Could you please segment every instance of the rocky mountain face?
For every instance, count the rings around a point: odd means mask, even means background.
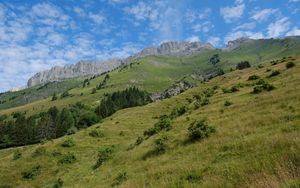
[[[173,55],[178,56],[195,54],[207,49],[213,49],[214,47],[210,44],[203,44],[199,42],[166,42],[157,47],[150,48],[146,48],[140,52],[129,57],[125,59],[116,59],[110,60],[103,62],[81,61],[77,63],[72,65],[68,65],[61,67],[56,66],[49,70],[43,71],[36,74],[28,80],[27,86],[30,87],[55,81],[61,81],[67,79],[83,76],[94,75],[98,75],[105,72],[112,70],[120,66],[120,65],[129,63],[137,59],[145,57],[151,55],[165,55],[169,56]]]
[[[67,65],[63,67],[56,66],[52,68],[49,70],[43,71],[36,74],[28,80],[27,86],[30,87],[42,84],[49,83],[47,82],[61,81],[67,79],[83,76],[94,75],[98,75],[104,72],[110,71],[111,70],[121,65],[123,63],[119,60],[115,59],[116,60],[111,60],[100,63],[88,61],[81,61],[75,64],[69,65]]]

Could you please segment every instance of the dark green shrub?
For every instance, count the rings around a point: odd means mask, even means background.
[[[155,140],[154,145],[153,154],[157,155],[165,153],[168,147],[165,142],[167,139],[167,137],[162,137],[160,138]]]
[[[99,130],[92,130],[89,134],[89,136],[97,138],[104,137],[104,134]]]
[[[261,80],[256,84],[258,85],[253,88],[253,93],[256,94],[260,93],[264,90],[266,91],[270,91],[276,88],[273,86],[273,85],[266,82],[262,80]]]
[[[250,63],[247,61],[243,61],[241,62],[236,65],[236,69],[240,70],[244,69],[249,68],[251,67]]]
[[[171,119],[166,115],[164,115],[160,117],[158,122],[154,125],[154,128],[158,131],[164,130],[169,131],[171,128]]]
[[[215,93],[215,89],[213,88],[207,88],[207,89],[203,91],[204,96],[207,97],[212,97]]]
[[[62,99],[70,96],[69,92],[67,91],[66,91],[62,93],[60,97]]]
[[[266,81],[262,79],[259,79],[257,83],[256,81],[256,85],[262,85],[266,83]]]
[[[208,105],[209,104],[209,100],[206,96],[205,98],[203,98],[200,105],[203,106]]]
[[[204,120],[199,120],[201,121],[196,121],[191,124],[188,129],[189,133],[188,136],[190,140],[190,141],[194,141],[203,139],[209,137],[210,134],[216,131],[215,130],[213,127],[208,126],[207,122]]]
[[[286,68],[291,68],[295,66],[295,63],[293,62],[289,62],[286,64]]]
[[[58,98],[56,94],[57,93],[53,93],[52,100],[53,101],[57,100]]]
[[[181,106],[183,107],[173,109],[170,115],[171,118],[173,119],[182,115],[188,111],[186,110],[188,110],[186,106]]]
[[[227,88],[222,88],[223,93],[231,93],[231,90]]]
[[[41,156],[46,154],[46,148],[44,147],[39,147],[32,153],[32,157],[36,157]]]
[[[67,135],[71,135],[77,133],[75,132],[79,132],[78,131],[77,127],[73,126],[67,130]]]
[[[101,148],[98,152],[98,158],[95,165],[94,164],[93,169],[96,169],[103,165],[103,164],[112,158],[113,150],[113,146],[109,146]]]
[[[268,75],[269,78],[272,77],[279,75],[281,73],[277,70],[273,70],[269,76]]]
[[[59,188],[63,187],[64,182],[63,181],[60,177],[55,183],[54,182],[53,188]]]
[[[113,188],[115,186],[119,186],[120,185],[125,181],[128,179],[127,173],[125,172],[119,172],[119,173],[116,178],[115,178],[113,183],[112,184]]]
[[[40,165],[36,165],[34,166],[30,169],[27,171],[25,171],[21,173],[23,178],[26,179],[33,179],[40,174],[41,168],[41,166]]]
[[[272,85],[268,83],[265,83],[261,86],[265,89],[263,90],[270,91],[276,88]]]
[[[60,164],[69,164],[73,163],[77,160],[75,155],[73,153],[69,152],[67,154],[63,155],[63,156],[59,161]]]
[[[256,94],[260,93],[264,90],[262,86],[263,85],[257,85],[259,86],[255,86],[253,89],[253,93]]]
[[[228,101],[225,101],[224,106],[228,106],[232,105],[232,102]]]
[[[90,127],[90,126],[95,124],[99,122],[100,120],[100,119],[94,112],[88,111],[84,111],[84,112],[80,114],[79,119],[79,120],[76,126],[78,129]]]
[[[75,142],[72,140],[74,139],[68,138],[60,145],[63,147],[71,147],[75,146]]]
[[[232,86],[230,90],[232,93],[235,92],[239,91],[239,86],[237,85],[233,85],[235,86]]]
[[[150,137],[154,135],[159,131],[155,130],[157,129],[153,127],[151,128],[150,128],[145,131],[144,132],[144,136]]]
[[[135,145],[139,145],[145,140],[143,138],[139,136],[136,141],[135,144]]]
[[[251,81],[252,80],[256,80],[260,78],[260,77],[256,75],[252,75],[250,76],[249,76],[248,80]]]
[[[262,64],[259,64],[258,67],[260,69],[264,67]]]
[[[17,148],[14,152],[13,156],[13,160],[16,160],[22,157],[22,154],[20,150],[18,149]]]
[[[91,94],[95,94],[97,91],[97,89],[95,88],[93,88]]]

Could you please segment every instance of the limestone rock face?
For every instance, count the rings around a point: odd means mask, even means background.
[[[83,76],[94,75],[98,75],[107,71],[109,71],[121,65],[123,63],[119,60],[109,60],[111,61],[102,62],[100,63],[88,61],[81,61],[75,64],[69,65],[67,65],[63,67],[56,66],[52,68],[49,70],[43,71],[36,74],[28,80],[27,84],[28,88],[36,85],[44,84],[49,82],[60,81],[67,79]]]
[[[61,81],[67,79],[83,76],[94,75],[98,75],[105,72],[110,71],[120,66],[120,65],[129,63],[137,59],[152,55],[163,55],[167,56],[176,55],[180,56],[185,55],[190,55],[201,52],[206,49],[213,49],[213,46],[210,44],[203,44],[199,42],[166,42],[157,47],[146,48],[140,52],[129,57],[124,59],[116,59],[110,60],[103,62],[81,61],[75,64],[71,65],[67,65],[63,67],[57,67],[59,66],[54,67],[49,70],[43,71],[36,74],[28,80],[27,85],[29,87],[56,81]]]

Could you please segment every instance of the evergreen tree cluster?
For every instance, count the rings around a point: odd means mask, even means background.
[[[106,74],[102,82],[96,86],[96,89],[99,90],[103,88],[107,83],[107,81],[108,81],[110,77],[109,74]]]
[[[92,110],[80,103],[59,110],[55,107],[51,107],[47,112],[43,112],[32,116],[26,117],[24,113],[15,113],[10,116],[2,116],[0,119],[0,148],[6,148],[8,147],[25,145],[37,143],[43,140],[48,139],[52,139],[60,137],[69,134],[73,133],[78,129],[85,128],[99,122],[99,117]]]
[[[111,94],[109,94],[103,99],[102,100],[99,106],[95,110],[98,115],[102,118],[108,117],[114,113],[118,110],[130,107],[132,107],[144,105],[151,101],[150,97],[149,97],[148,93],[139,90],[139,89],[135,87],[131,87],[121,91],[115,92]]]

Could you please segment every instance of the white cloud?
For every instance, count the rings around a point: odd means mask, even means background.
[[[63,43],[65,40],[65,38],[62,34],[56,33],[53,32],[53,33],[48,34],[47,39],[46,37],[46,42],[50,45],[59,45],[63,44]]]
[[[186,41],[191,42],[199,42],[200,40],[198,36],[192,36],[188,38],[187,37]]]
[[[270,16],[278,11],[278,9],[262,9],[264,10],[259,10],[255,11],[251,17],[253,19],[260,22],[266,21]]]
[[[97,14],[89,13],[88,17],[96,24],[100,25],[101,24],[105,21],[105,17],[103,15],[99,14]]]
[[[300,36],[300,29],[299,29],[296,27],[295,27],[287,33],[286,32],[286,36]]]
[[[269,24],[268,29],[267,27],[268,33],[268,37],[273,38],[281,36],[283,34],[288,31],[291,23],[290,22],[288,18],[286,17],[284,17],[278,20],[273,23]]]
[[[202,32],[206,33],[210,31],[214,26],[210,21],[206,21],[201,23],[197,23],[193,25],[191,26],[193,27],[191,27],[194,32]]]
[[[134,17],[138,20],[147,20],[145,19],[155,20],[158,16],[158,10],[151,6],[150,6],[143,2],[139,2],[137,5],[130,7],[125,8],[125,11],[130,14],[134,15]]]
[[[231,41],[244,37],[254,39],[259,39],[264,38],[264,37],[263,33],[259,32],[245,31],[237,31],[229,33],[225,36],[224,41],[225,45],[226,44],[230,41]]]
[[[255,28],[256,24],[253,22],[248,22],[250,23],[246,23],[239,25],[234,28],[233,27],[233,31],[242,30],[251,30]]]
[[[208,42],[214,46],[214,47],[218,47],[220,45],[221,39],[218,37],[209,37],[207,41]]]
[[[226,22],[229,23],[230,23],[236,20],[242,16],[244,12],[245,8],[245,3],[244,5],[243,1],[236,1],[236,5],[231,7],[223,7],[220,9],[220,13],[223,17]]]
[[[210,8],[206,8],[203,10],[187,10],[186,15],[185,13],[186,20],[188,23],[192,23],[199,20],[202,20],[209,17],[211,14],[212,10]]]
[[[85,15],[85,12],[82,8],[78,7],[74,7],[73,10],[76,14],[82,17],[86,16]]]
[[[300,1],[300,0],[289,0],[289,3],[295,3]]]
[[[32,6],[32,8],[29,14],[36,24],[37,23],[44,25],[60,27],[60,28],[65,29],[69,27],[70,25],[70,18],[68,15],[64,14],[62,10],[58,7],[52,4],[48,3],[39,3],[37,4]]]

